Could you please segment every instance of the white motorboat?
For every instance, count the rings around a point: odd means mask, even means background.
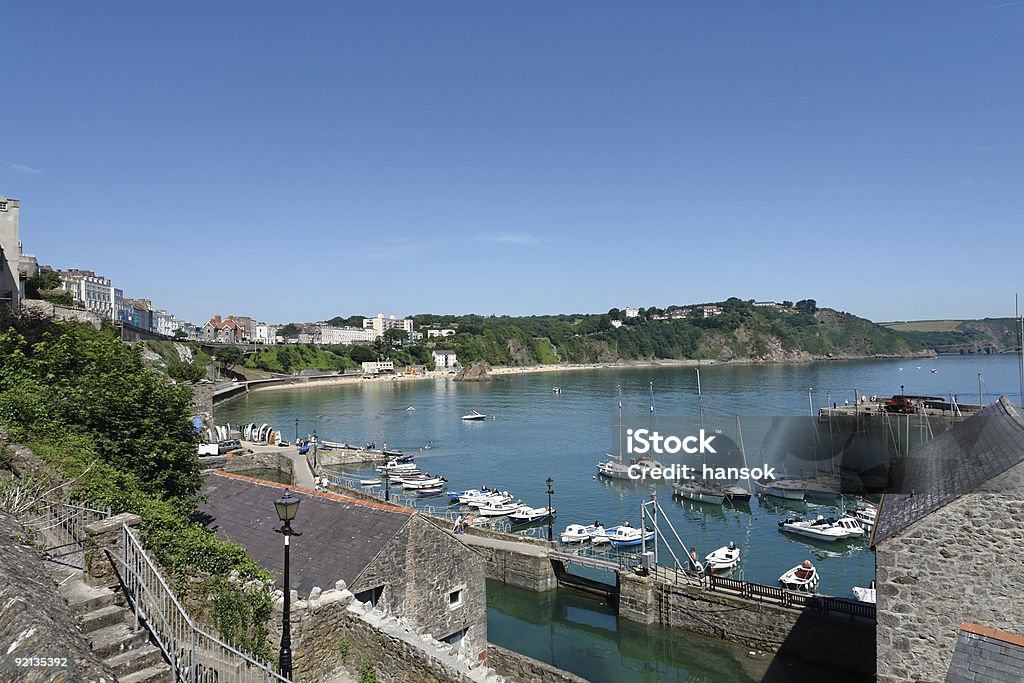
[[[404,478],[400,480],[401,485],[404,489],[411,490],[442,487],[447,480],[442,477],[430,477]]]
[[[415,407],[410,405],[406,410],[408,412],[413,412],[417,409]]]
[[[816,569],[809,560],[805,560],[801,565],[798,565],[785,573],[779,579],[780,585],[784,588],[791,590],[812,593],[814,592],[819,582],[819,576]]]
[[[604,535],[604,527],[598,522],[592,525],[569,524],[560,536],[560,540],[564,544],[584,543],[599,535]]]
[[[740,560],[740,551],[732,541],[726,546],[724,546],[710,553],[706,557],[706,563],[705,567],[712,573],[728,571],[736,567]]]
[[[471,507],[479,508],[491,502],[495,503],[506,504],[513,502],[513,496],[506,492],[502,493],[492,492],[470,500],[467,505]]]
[[[876,594],[875,581],[871,581],[870,585],[866,588],[862,587],[853,587],[852,591],[855,598],[859,601],[874,604],[876,603]]]
[[[808,520],[801,517],[788,518],[777,522],[781,531],[788,532],[825,542],[832,542],[863,535],[864,530],[854,518],[844,517],[839,520],[824,517],[820,515],[814,520]]]
[[[642,530],[628,525],[621,525],[616,527],[606,530],[604,537],[614,548],[629,547],[640,545],[644,542],[654,541],[655,533],[653,530],[649,529]]]
[[[855,518],[866,532],[871,532],[875,523],[877,516],[877,507],[869,504],[859,508],[855,511]]]
[[[387,464],[374,468],[380,471],[386,471],[398,473],[401,472],[407,472],[418,469],[417,464],[410,462],[400,463],[395,460],[391,460]]]
[[[505,516],[511,514],[521,507],[518,503],[508,502],[504,502],[497,500],[488,500],[478,507],[478,512],[481,516],[490,517]]]
[[[555,509],[546,507],[536,508],[525,506],[519,506],[509,517],[512,524],[526,524],[538,522],[555,516]]]
[[[474,421],[485,420],[487,416],[474,410],[470,413],[462,416],[461,419],[467,421]]]
[[[379,479],[361,479],[359,482],[361,486],[368,487],[372,487],[381,485],[382,480],[378,478]]]
[[[470,489],[457,494],[455,500],[462,505],[467,505],[471,501],[486,495],[485,492],[478,489]]]

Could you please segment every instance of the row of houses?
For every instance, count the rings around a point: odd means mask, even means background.
[[[62,289],[70,293],[75,306],[92,312],[99,316],[112,322],[126,324],[142,330],[170,337],[182,330],[186,337],[195,338],[195,327],[189,322],[177,319],[167,310],[155,307],[150,299],[142,298],[135,299],[124,296],[123,290],[114,286],[111,280],[90,270],[79,269],[55,270],[61,280]]]

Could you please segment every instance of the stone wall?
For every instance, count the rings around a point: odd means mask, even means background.
[[[508,680],[520,683],[587,683],[585,679],[542,662],[492,644],[487,647],[488,657],[487,662],[489,667]]]
[[[343,670],[358,678],[365,665],[374,669],[378,683],[436,683],[440,681],[456,683],[496,683],[502,679],[475,658],[428,637],[417,634],[407,621],[386,616],[370,608],[369,604],[356,602],[341,581],[334,588],[321,592],[315,589],[308,600],[292,600],[291,625],[294,679],[298,681],[319,681]],[[280,639],[283,596],[278,591],[274,611],[271,617],[271,642],[278,643]]]
[[[75,625],[75,618],[58,594],[39,553],[28,544],[25,530],[9,515],[0,512],[0,554],[4,558],[0,565],[0,653],[0,680],[26,682],[75,681],[94,683],[115,681],[113,674],[92,652],[85,638]],[[16,658],[66,658],[66,665],[55,667],[22,667],[17,665]]]
[[[292,460],[282,453],[270,452],[258,452],[243,454],[230,454],[215,456],[201,456],[199,460],[204,469],[218,469],[231,473],[235,473],[260,478],[258,472],[275,471],[281,476],[272,480],[284,483],[294,483],[293,470],[294,466]]]
[[[543,592],[557,589],[557,579],[550,560],[542,549],[537,549],[535,553],[526,553],[519,549],[504,548],[497,544],[485,545],[466,538],[466,543],[483,558],[487,579],[498,581],[504,584],[536,592]]]
[[[466,629],[462,649],[481,661],[486,658],[486,593],[483,560],[475,553],[466,549],[452,534],[438,528],[419,514],[414,514],[406,525],[353,582],[352,591],[357,593],[386,586],[377,606],[386,612],[404,615],[417,632],[443,639]],[[454,605],[452,594],[457,592],[457,601]]]
[[[1024,497],[1020,494],[975,493],[963,496],[879,544],[876,553],[878,629],[877,636],[878,681],[943,680],[951,661],[961,622],[969,622],[1024,635],[1024,599],[1020,596],[1024,573],[1021,551],[1024,546]]]
[[[682,628],[768,652],[777,652],[807,660],[866,674],[874,674],[875,626],[873,622],[851,618],[846,615],[829,615],[748,600],[704,590],[696,586],[678,585],[619,571],[619,616],[635,621]]]

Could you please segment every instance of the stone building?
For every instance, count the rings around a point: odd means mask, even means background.
[[[1024,561],[1020,558],[1024,539],[1024,413],[1003,398],[919,448],[898,464],[892,483],[882,502],[870,543],[876,548],[877,582],[877,679],[885,682],[920,681],[971,680],[956,676],[964,667],[951,666],[960,641],[972,642],[980,628],[1018,638],[1024,634]],[[996,645],[987,650],[971,647],[957,658],[970,657],[974,671],[994,663],[1011,669],[1006,680],[1024,681],[1024,660],[995,656],[986,662]]]
[[[12,311],[19,311],[22,294],[20,290],[19,275],[21,246],[19,234],[19,223],[20,201],[0,196],[0,305],[5,304],[10,306]]]
[[[301,501],[293,527],[302,535],[291,539],[291,587],[304,597],[316,588],[328,589],[342,579],[361,602],[369,602],[385,614],[406,620],[417,633],[428,634],[476,660],[486,659],[486,598],[483,560],[448,532],[412,509],[297,488],[290,488]],[[206,475],[205,500],[199,507],[199,520],[221,537],[243,545],[258,563],[281,576],[283,572],[283,548],[274,504],[287,486],[217,471]]]

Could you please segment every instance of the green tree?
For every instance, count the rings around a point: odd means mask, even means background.
[[[405,330],[393,328],[385,331],[383,337],[389,348],[394,348],[402,345],[408,338],[408,334]]]
[[[237,346],[230,345],[218,349],[215,354],[215,359],[223,365],[226,371],[230,372],[234,367],[244,362],[244,354]]]
[[[297,336],[299,334],[299,330],[298,326],[294,323],[289,323],[282,326],[278,329],[278,335],[284,338],[293,337]]]

